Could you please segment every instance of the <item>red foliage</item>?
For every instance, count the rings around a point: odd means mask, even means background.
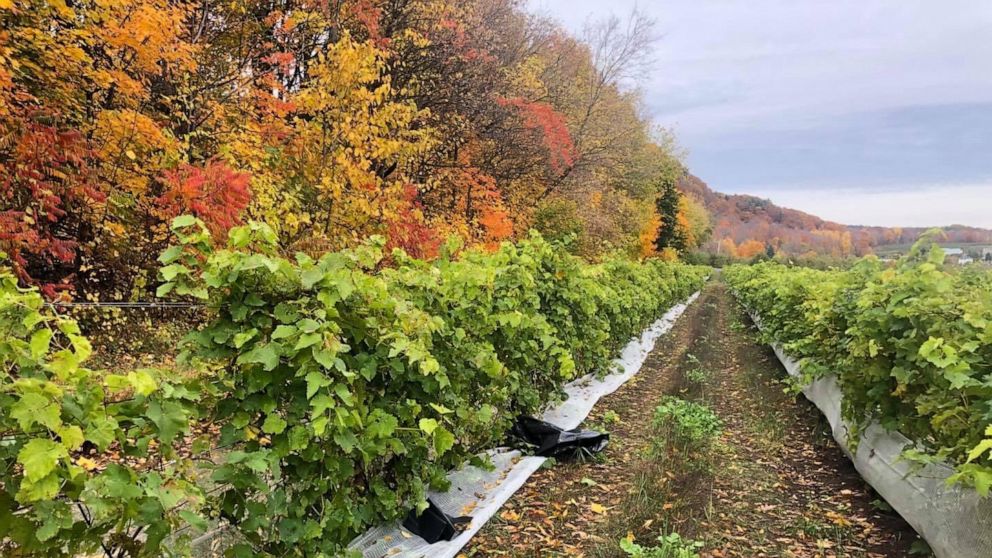
[[[540,133],[545,147],[548,152],[550,165],[553,171],[560,174],[575,163],[577,153],[566,122],[564,116],[547,103],[531,102],[519,97],[507,99],[502,98],[497,100],[500,105],[514,107],[519,113],[523,120],[525,127]]]
[[[162,178],[167,190],[156,201],[165,214],[166,219],[185,213],[190,213],[202,219],[215,236],[222,236],[232,227],[240,222],[240,214],[247,206],[250,199],[249,183],[250,174],[233,170],[224,162],[215,159],[210,161],[203,167],[185,164],[173,170],[165,172]]]
[[[92,185],[88,163],[91,153],[85,138],[76,130],[60,130],[54,126],[37,122],[43,119],[38,115],[28,115],[32,119],[10,135],[14,138],[8,158],[0,169],[0,248],[10,256],[14,271],[26,283],[43,282],[46,277],[30,277],[28,266],[47,269],[74,262],[77,245],[72,232],[79,223],[73,214],[90,209],[105,199],[105,195]],[[65,286],[43,285],[47,294]]]
[[[388,46],[389,41],[382,36],[381,22],[383,13],[381,8],[377,6],[370,0],[360,0],[349,6],[351,14],[360,26],[364,28],[367,32],[369,37],[377,46],[384,47]]]
[[[386,247],[388,253],[394,248],[401,248],[413,257],[424,259],[431,259],[437,256],[442,240],[434,228],[425,222],[422,211],[422,206],[418,199],[418,192],[415,186],[408,184],[404,189],[402,203],[395,216],[388,224],[388,239]]]

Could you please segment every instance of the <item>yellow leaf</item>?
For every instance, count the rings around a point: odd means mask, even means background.
[[[76,464],[86,470],[91,472],[95,470],[99,467],[98,463],[94,460],[86,457],[80,457],[76,460]]]
[[[607,510],[604,506],[598,503],[591,503],[589,509],[593,512],[599,514],[605,514]]]
[[[520,516],[518,513],[512,510],[506,510],[501,513],[499,517],[505,521],[514,522],[519,520]]]

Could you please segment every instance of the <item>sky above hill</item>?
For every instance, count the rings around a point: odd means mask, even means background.
[[[655,19],[660,37],[653,51],[654,69],[640,83],[647,109],[658,124],[674,130],[681,145],[687,150],[690,169],[718,191],[753,194],[833,220],[850,224],[926,226],[956,223],[992,228],[992,32],[992,2],[969,0],[806,0],[798,3],[793,0],[528,0],[533,12],[553,17],[578,34],[587,21],[615,14],[624,18],[635,6]]]

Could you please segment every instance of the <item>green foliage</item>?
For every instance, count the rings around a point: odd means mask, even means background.
[[[810,376],[835,374],[843,394],[843,416],[855,426],[854,439],[874,420],[886,429],[899,431],[916,442],[917,448],[909,455],[948,461],[959,469],[953,480],[972,484],[984,495],[992,484],[992,460],[987,452],[986,431],[992,421],[992,276],[984,269],[959,269],[943,265],[943,252],[924,238],[894,267],[886,267],[871,257],[844,271],[824,271],[790,268],[771,262],[750,267],[736,266],[725,270],[725,276],[744,305],[759,315],[766,340],[780,342],[789,353],[802,360],[804,372]]]
[[[655,428],[665,431],[675,443],[688,448],[704,448],[710,445],[721,433],[722,423],[712,410],[705,405],[671,396],[665,396],[655,410],[653,420]]]
[[[696,367],[689,370],[685,371],[684,376],[689,383],[696,385],[702,385],[709,381],[710,377],[709,371],[700,367]]]
[[[655,244],[656,249],[660,251],[666,248],[672,248],[679,252],[683,252],[687,247],[688,242],[685,229],[681,226],[677,219],[683,194],[678,190],[676,179],[664,178],[661,183],[659,196],[656,203],[658,215],[662,216],[662,221]]]
[[[245,553],[303,556],[337,553],[352,537],[374,523],[400,517],[413,507],[423,508],[428,487],[444,488],[446,471],[476,459],[477,452],[498,443],[516,415],[533,412],[559,395],[562,384],[580,374],[606,372],[619,349],[667,308],[699,287],[707,269],[661,262],[609,261],[592,267],[536,235],[515,245],[507,243],[494,252],[460,251],[458,242],[449,242],[433,263],[415,259],[398,250],[392,254],[393,267],[382,268],[383,242],[378,237],[357,248],[328,254],[316,261],[302,254],[291,260],[278,255],[275,236],[267,225],[255,223],[231,230],[226,248],[216,248],[203,224],[189,219],[173,223],[180,243],[162,255],[163,294],[172,292],[203,299],[215,310],[210,321],[184,341],[182,360],[206,367],[217,399],[204,407],[208,420],[220,426],[220,445],[238,448],[222,457],[212,479],[224,487],[216,501],[220,514],[237,527],[250,545],[239,549]]]
[[[621,421],[620,415],[613,410],[609,410],[605,412],[601,418],[602,422],[607,425],[616,424],[620,423]]]
[[[684,377],[687,382],[694,386],[699,386],[706,383],[710,380],[711,372],[703,368],[699,360],[695,355],[689,354],[686,359],[692,367],[684,371]]]
[[[7,268],[0,268],[0,487],[0,553],[13,546],[16,555],[67,556],[103,551],[117,555],[158,556],[164,539],[177,524],[201,521],[197,513],[204,494],[196,483],[192,463],[177,452],[177,443],[186,432],[199,395],[173,385],[155,370],[136,370],[123,375],[101,374],[84,367],[92,349],[75,322],[47,311],[37,290],[17,288],[17,280]],[[169,546],[179,550],[182,541],[172,540]],[[140,544],[134,540],[140,532],[144,538]],[[116,462],[107,463],[111,454]]]
[[[576,248],[575,240],[584,233],[584,225],[579,214],[578,204],[571,200],[563,198],[553,198],[543,202],[536,207],[534,211],[532,226],[548,240],[564,242],[568,242]]]
[[[699,558],[699,550],[705,545],[701,542],[684,539],[676,532],[668,535],[658,536],[658,546],[644,547],[634,542],[629,538],[620,539],[620,549],[633,558]]]

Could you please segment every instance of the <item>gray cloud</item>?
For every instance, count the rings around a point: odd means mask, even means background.
[[[722,191],[828,191],[843,187],[850,196],[859,191],[875,196],[896,190],[936,191],[948,184],[969,184],[990,194],[985,206],[992,213],[992,51],[992,2],[909,0],[665,0],[652,2],[628,0],[530,0],[532,9],[550,14],[577,32],[588,18],[627,14],[635,6],[656,18],[663,37],[655,49],[656,71],[641,85],[646,105],[658,124],[674,129],[688,156],[693,171]]]

